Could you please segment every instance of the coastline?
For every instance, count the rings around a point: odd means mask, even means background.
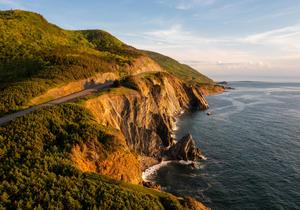
[[[200,169],[193,170],[188,166],[173,163],[158,169],[158,172],[146,178],[160,185],[162,190],[180,196],[191,196],[213,209],[242,209],[246,206],[259,209],[259,208],[274,209],[278,208],[287,209],[292,209],[298,205],[297,195],[299,195],[299,182],[295,181],[295,176],[291,176],[285,172],[297,168],[298,147],[296,146],[298,138],[296,131],[299,126],[295,122],[299,120],[299,103],[292,103],[299,100],[299,85],[279,84],[250,84],[231,83],[236,89],[217,96],[207,97],[212,109],[192,114],[186,114],[179,118],[177,125],[180,129],[176,132],[178,139],[187,132],[191,132],[207,157],[208,161],[200,161]],[[231,122],[224,126],[224,114]],[[270,195],[269,199],[261,200],[266,192]],[[272,119],[278,119],[278,124],[269,124]],[[260,132],[258,136],[247,131],[252,130]],[[270,109],[266,111],[261,104],[266,104]],[[213,113],[211,118],[204,113],[209,111]],[[276,141],[271,137],[279,135]],[[278,172],[278,162],[282,167]],[[259,191],[263,185],[265,191]],[[211,129],[219,129],[213,133]],[[234,103],[238,100],[241,104]],[[244,110],[239,109],[244,105]],[[245,117],[250,120],[244,121]],[[278,146],[283,148],[278,150]],[[261,130],[262,125],[265,129]]]
[[[189,161],[181,160],[162,160],[164,159],[159,160],[153,157],[144,156],[140,156],[141,165],[142,177],[142,181],[145,182],[151,182],[154,184],[158,184],[148,179],[151,175],[155,174],[160,168],[165,166],[171,163],[178,163],[186,165],[190,165],[194,168],[199,168],[200,160],[196,161],[187,160]],[[179,128],[177,124],[179,120],[179,118],[185,114],[187,110],[182,109],[181,111],[174,116],[173,117],[171,135],[173,139],[173,143],[176,144],[178,139],[177,140],[176,135],[175,133]],[[201,156],[202,160],[208,160],[206,159],[208,158],[203,155]],[[200,111],[204,111],[206,110],[202,110]]]
[[[142,179],[143,182],[150,182],[155,185],[158,184],[154,181],[149,179],[149,177],[155,175],[156,172],[161,168],[171,163],[177,163],[186,165],[190,165],[194,168],[201,168],[201,161],[206,161],[207,159],[208,158],[203,155],[201,156],[202,160],[195,161],[173,160],[162,160],[160,161],[153,157],[140,156],[141,163]],[[173,120],[172,125],[171,135],[173,139],[174,144],[176,144],[178,140],[175,133],[180,128],[177,123],[178,123],[180,117],[184,115],[187,111],[183,109],[182,110],[173,116]],[[205,88],[205,92],[202,88],[203,95],[206,97],[209,96],[218,95],[223,93],[227,90],[221,86],[218,86],[218,88],[215,88],[214,91],[207,91],[206,86]],[[203,112],[209,109],[209,106],[207,109],[203,110],[198,110]]]
[[[148,177],[156,173],[161,167],[165,166],[171,162],[172,162],[171,160],[169,161],[162,161],[156,164],[149,167],[142,172],[142,180],[145,182],[153,182],[147,178],[150,178]]]
[[[140,156],[140,165],[142,173],[142,180],[143,182],[147,182],[151,181],[146,178],[148,177],[154,173],[160,168],[166,165],[171,162],[173,161],[171,160],[166,161],[162,160],[159,160],[153,157],[144,156]],[[181,116],[185,113],[185,110],[183,109],[176,114],[172,117],[173,120],[171,124],[172,125],[171,132],[171,137],[173,138],[173,142],[174,144],[178,142],[177,141],[175,133],[179,128],[177,125],[178,119]]]

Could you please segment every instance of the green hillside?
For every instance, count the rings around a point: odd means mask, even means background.
[[[182,209],[185,204],[181,204],[176,197],[169,194],[148,189],[138,186],[115,181],[94,173],[84,173],[75,168],[69,154],[72,147],[77,144],[81,146],[81,143],[98,145],[102,150],[99,154],[103,156],[108,156],[112,151],[118,147],[112,138],[106,135],[85,109],[73,104],[67,104],[40,110],[17,119],[17,120],[0,128],[0,209],[104,209]]]
[[[144,52],[159,64],[166,70],[171,74],[179,78],[188,83],[193,84],[197,83],[200,84],[214,84],[213,80],[200,73],[196,70],[187,65],[179,63],[179,62],[171,58],[155,52],[145,51]]]
[[[96,50],[110,52],[110,53],[125,57],[126,58],[134,58],[139,56],[143,53],[132,47],[125,44],[107,32],[100,30],[83,30],[79,31],[76,31],[84,35],[89,42],[93,44],[93,45]]]
[[[130,64],[135,57],[139,56],[138,51],[124,44],[106,32],[100,31],[67,31],[47,22],[43,17],[35,13],[16,10],[0,12],[0,86],[1,90],[0,95],[0,115],[8,112],[17,110],[28,102],[28,100],[43,93],[51,87],[71,81],[90,77],[99,72],[115,71],[115,66],[119,66],[120,70],[125,64]]]
[[[113,152],[123,152],[124,146],[104,128],[97,123],[86,109],[77,104],[70,103],[41,109],[26,115],[0,127],[0,209],[185,209],[186,201],[169,194],[113,180],[98,174],[79,171],[71,158],[71,151],[75,146],[91,145],[98,149],[97,158],[102,161],[107,160]],[[16,10],[0,11],[0,116],[19,110],[24,108],[32,98],[42,95],[51,88],[93,76],[98,73],[111,72],[124,76],[128,68],[139,57],[149,56],[167,71],[177,77],[189,83],[212,83],[212,81],[195,70],[172,59],[159,54],[141,51],[127,45],[107,32],[99,30],[81,30],[75,31],[65,30],[48,22],[41,15],[31,12]],[[127,81],[125,76],[120,83]],[[129,151],[133,155],[137,154]]]
[[[0,116],[6,113],[21,109],[28,103],[31,98],[38,96],[46,92],[49,88],[72,81],[90,77],[100,72],[117,71],[125,73],[124,66],[131,65],[133,60],[141,55],[145,56],[148,55],[169,72],[189,83],[211,83],[212,81],[195,70],[172,59],[156,53],[140,51],[125,44],[105,31],[97,30],[88,30],[76,31],[64,30],[48,22],[40,15],[35,13],[18,10],[12,10],[8,11],[0,11],[0,112]]]

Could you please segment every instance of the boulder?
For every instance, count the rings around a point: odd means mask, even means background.
[[[203,158],[202,153],[200,149],[196,147],[195,141],[192,136],[193,135],[189,134],[185,136],[182,139],[172,146],[171,146],[167,152],[167,155],[169,159],[174,160],[178,160],[193,161],[198,160]]]

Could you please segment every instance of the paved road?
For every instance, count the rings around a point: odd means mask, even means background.
[[[10,121],[14,120],[18,117],[23,116],[31,112],[43,107],[46,107],[55,105],[70,101],[80,97],[86,96],[92,93],[100,91],[110,87],[113,85],[113,81],[110,81],[100,85],[96,85],[92,87],[86,89],[69,95],[53,100],[47,102],[39,105],[34,106],[24,110],[19,111],[15,113],[9,114],[0,118],[0,125],[4,124]]]

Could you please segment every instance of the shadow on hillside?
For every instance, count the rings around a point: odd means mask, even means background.
[[[86,81],[84,85],[84,89],[87,89],[92,88],[98,85],[94,79],[93,79]]]

